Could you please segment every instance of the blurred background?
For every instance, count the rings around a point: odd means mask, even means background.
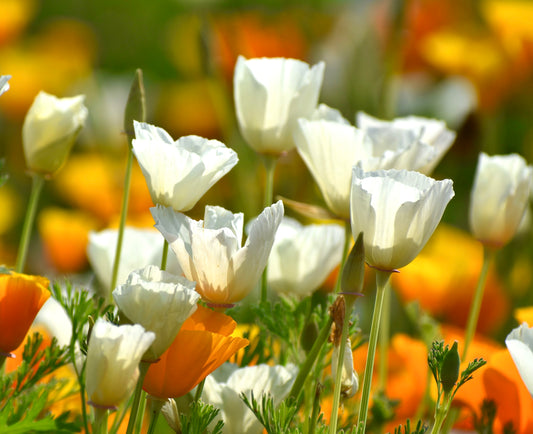
[[[444,119],[458,139],[432,176],[454,179],[456,195],[444,216],[445,228],[424,256],[423,276],[406,269],[403,280],[396,283],[401,297],[422,298],[417,288],[425,278],[441,283],[420,302],[435,315],[462,324],[481,264],[481,248],[468,234],[468,201],[479,151],[495,154],[517,152],[533,162],[533,2],[509,0],[349,0],[160,0],[149,2],[142,0],[0,0],[0,73],[11,75],[10,90],[0,97],[0,158],[4,158],[9,180],[0,190],[0,264],[13,265],[31,182],[26,174],[21,142],[21,127],[27,110],[40,89],[60,97],[85,94],[90,117],[65,167],[44,187],[27,271],[34,273],[78,274],[88,271],[86,248],[88,231],[117,226],[120,209],[127,145],[123,129],[123,114],[127,95],[136,67],[143,69],[148,107],[147,121],[167,130],[175,138],[190,134],[219,139],[239,153],[240,163],[212,189],[188,215],[201,219],[205,204],[218,204],[251,218],[261,210],[263,177],[261,161],[243,142],[236,126],[232,93],[233,69],[238,55],[249,57],[293,57],[313,63],[324,59],[326,68],[320,101],[338,109],[353,123],[358,110],[383,119],[413,114]],[[526,230],[499,255],[486,303],[492,310],[480,319],[486,330],[496,333],[509,321],[511,308],[533,304],[531,261],[533,257],[530,231]],[[277,168],[275,194],[314,204],[324,204],[321,195],[296,151],[284,155]],[[151,200],[138,166],[133,175],[128,225],[152,226]]]

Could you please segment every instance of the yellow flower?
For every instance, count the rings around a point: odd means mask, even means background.
[[[23,341],[36,315],[50,295],[48,288],[49,282],[46,278],[39,276],[33,276],[16,273],[0,275],[0,352],[5,353],[9,353],[16,349]]]

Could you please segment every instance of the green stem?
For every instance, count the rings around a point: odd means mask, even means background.
[[[375,355],[379,332],[381,316],[385,291],[390,275],[389,271],[376,270],[377,289],[371,326],[368,350],[365,369],[363,387],[358,419],[358,433],[364,433],[366,428],[366,424],[368,413],[371,386]]]
[[[164,239],[163,249],[162,254],[161,266],[161,270],[166,270],[168,254],[169,245],[166,239]]]
[[[297,399],[301,391],[307,377],[312,368],[313,365],[324,344],[325,344],[330,333],[330,330],[334,319],[329,315],[328,321],[322,329],[319,334],[299,371],[295,381],[288,396]]]
[[[316,387],[313,401],[312,412],[311,417],[309,421],[309,426],[306,434],[315,434],[316,428],[316,423],[319,415],[320,409],[320,396],[321,388],[320,384],[317,384]]]
[[[132,434],[135,426],[135,422],[139,411],[139,406],[141,399],[142,386],[149,367],[150,363],[145,362],[141,361],[139,365],[139,377],[135,388],[134,395],[133,403],[131,408],[130,417],[128,423],[126,434]]]
[[[345,241],[340,265],[339,266],[339,270],[338,275],[335,286],[334,291],[336,293],[340,292],[341,288],[343,270],[346,263],[352,239],[351,225],[348,219],[345,223]]]
[[[85,363],[82,367],[80,371],[76,362],[76,350],[75,343],[76,341],[73,333],[69,346],[70,360],[74,369],[77,379],[79,387],[81,406],[83,425],[84,423],[85,432],[89,432],[88,419],[86,404],[85,389],[85,382],[83,377],[85,368]]]
[[[112,292],[116,286],[117,282],[123,238],[128,210],[131,179],[133,160],[133,151],[131,145],[128,148],[128,156],[124,184],[124,189],[122,201],[120,221],[119,223],[117,241],[113,266],[111,283],[111,287],[109,288],[110,300],[112,303]]]
[[[340,394],[343,366],[349,326],[348,326],[351,313],[351,305],[349,310],[346,304],[345,311],[345,317],[343,323],[338,358],[334,390],[332,412],[329,429],[329,433],[332,434],[336,433],[337,427],[338,412],[340,400]]]
[[[264,208],[268,207],[272,205],[273,199],[273,190],[275,169],[277,161],[277,158],[272,156],[264,155],[263,160],[266,172],[265,190],[264,197]],[[266,303],[267,299],[267,268],[266,266],[262,274],[261,283],[261,304]]]
[[[445,420],[450,408],[451,403],[453,396],[450,392],[444,395],[443,404],[441,407],[437,401],[437,406],[435,412],[435,423],[432,428],[431,434],[440,434],[441,432],[442,425]]]
[[[93,424],[93,428],[92,432],[95,434],[107,434],[108,430],[107,431],[108,409],[98,408],[100,407],[94,407],[94,415],[95,415]]]
[[[140,434],[142,429],[143,421],[145,413],[147,400],[147,395],[144,389],[141,393],[138,416],[136,420],[135,428],[135,432],[136,434]]]
[[[194,399],[195,402],[197,402],[200,400],[204,387],[205,381],[205,377],[198,385],[196,391]]]
[[[38,174],[34,174],[32,177],[32,188],[26,214],[19,246],[15,269],[17,273],[22,273],[24,269],[30,240],[36,213],[38,201],[44,184],[44,177]]]
[[[463,348],[462,359],[466,358],[469,345],[474,336],[476,330],[483,297],[486,280],[489,268],[495,255],[495,251],[489,248],[484,247],[483,265],[480,274],[470,310],[465,335],[464,346]]]
[[[388,367],[388,355],[390,343],[391,295],[390,281],[388,281],[384,288],[383,301],[383,307],[381,317],[379,344],[380,351],[379,356],[379,381],[378,386],[379,390],[385,392],[387,383]]]
[[[151,434],[155,433],[155,428],[157,424],[158,416],[159,418],[160,411],[154,411],[152,414],[152,415],[149,427],[147,434]]]

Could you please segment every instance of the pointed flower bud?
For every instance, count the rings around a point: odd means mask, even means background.
[[[124,117],[124,129],[129,138],[134,137],[133,121],[144,122],[146,118],[146,113],[145,92],[143,80],[143,74],[141,69],[137,69],[131,86],[126,105]]]
[[[79,132],[84,125],[88,112],[83,103],[85,97],[81,95],[69,98],[59,98],[41,91],[36,97],[25,118],[22,131],[22,139],[27,166],[30,171],[50,176],[56,173],[64,164]]]
[[[447,351],[441,366],[440,369],[440,377],[444,392],[448,393],[452,390],[456,383],[459,377],[460,363],[460,357],[457,349],[458,345],[457,341],[455,341],[452,346],[452,348]]]
[[[365,269],[365,255],[364,248],[363,233],[360,232],[353,247],[352,248],[345,263],[341,278],[341,290],[346,299],[347,303],[352,304],[355,300],[356,296],[361,294],[363,290]]]

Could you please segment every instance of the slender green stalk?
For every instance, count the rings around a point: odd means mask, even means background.
[[[95,415],[93,424],[93,428],[92,432],[95,434],[107,434],[108,431],[107,426],[108,416],[109,410],[97,407],[94,407],[94,415]]]
[[[204,387],[205,382],[205,378],[198,384],[194,398],[194,401],[197,402],[200,400]]]
[[[8,356],[2,355],[0,355],[0,378],[4,373],[5,365],[5,361],[7,357]]]
[[[297,399],[302,389],[306,379],[314,364],[319,353],[326,342],[329,335],[331,327],[333,323],[333,318],[329,315],[328,321],[322,329],[319,334],[307,356],[307,357],[300,369],[291,389],[288,396]]]
[[[368,351],[366,362],[361,400],[358,418],[358,433],[364,433],[365,431],[369,404],[371,385],[375,356],[376,349],[379,333],[384,296],[385,291],[390,275],[389,271],[376,270],[377,289],[371,326]]]
[[[484,253],[482,269],[480,274],[470,310],[466,328],[462,359],[466,358],[469,345],[474,336],[476,330],[483,297],[487,274],[495,255],[495,250],[485,247],[484,248]]]
[[[266,172],[265,190],[264,197],[264,206],[265,208],[272,205],[273,199],[273,190],[275,169],[277,161],[277,157],[269,156],[264,154],[263,161]],[[262,274],[261,283],[261,300],[260,298],[262,304],[267,301],[267,268],[266,266]]]
[[[89,432],[88,419],[86,403],[84,374],[85,368],[85,363],[79,371],[76,361],[77,354],[76,356],[75,338],[73,333],[69,347],[70,359],[76,375],[78,381],[80,397],[81,404],[82,418],[84,426],[86,432]]]
[[[342,329],[341,338],[339,349],[339,354],[337,362],[336,375],[334,389],[333,401],[331,419],[329,429],[329,434],[335,434],[337,429],[338,412],[340,400],[341,384],[345,350],[347,341],[349,325],[349,320],[351,312],[351,307],[349,312],[346,304],[345,311],[345,316]]]
[[[21,239],[19,246],[15,269],[17,273],[22,273],[25,266],[29,244],[34,222],[38,203],[44,182],[44,177],[38,174],[33,174],[32,179],[32,188],[24,222]]]
[[[442,425],[444,422],[449,411],[453,397],[453,393],[444,393],[443,405],[437,405],[435,412],[435,422],[433,426],[430,434],[440,434],[441,432]]]
[[[124,180],[124,189],[122,201],[120,221],[119,223],[117,241],[113,266],[111,283],[111,287],[109,288],[110,300],[112,303],[112,296],[111,294],[117,283],[123,238],[127,215],[128,210],[131,179],[133,160],[133,151],[130,145],[128,148],[128,154],[125,177]]]
[[[351,226],[349,219],[345,223],[345,241],[340,265],[339,266],[338,277],[335,285],[334,292],[337,293],[341,290],[341,286],[342,278],[343,273],[351,243],[352,239]]]
[[[313,402],[312,411],[307,432],[307,434],[315,434],[316,427],[316,423],[320,410],[320,396],[321,388],[320,384],[317,384],[316,387]]]
[[[147,434],[154,434],[157,423],[158,418],[160,413],[160,411],[153,411],[152,414],[149,427]]]
[[[379,355],[379,382],[378,389],[385,392],[386,388],[388,371],[388,355],[390,343],[391,296],[390,279],[385,286],[383,297],[384,297],[380,328],[379,345],[380,350]]]
[[[149,367],[150,363],[145,362],[141,361],[139,367],[139,377],[135,388],[134,395],[133,403],[131,409],[130,417],[128,423],[126,434],[132,434],[135,426],[135,422],[139,411],[139,406],[141,399],[142,386]]]
[[[162,270],[166,270],[168,254],[169,245],[166,239],[164,241],[162,254],[161,269]]]
[[[147,396],[146,392],[142,389],[140,399],[138,416],[136,420],[134,433],[135,432],[136,434],[140,434],[142,429],[143,421],[145,413],[147,401]]]

